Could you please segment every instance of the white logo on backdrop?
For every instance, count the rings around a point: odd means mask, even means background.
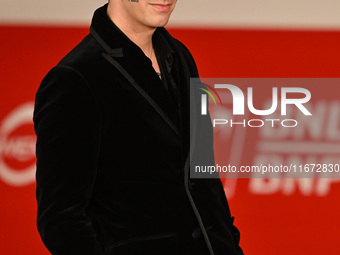
[[[35,179],[35,174],[36,168],[35,163],[31,164],[23,169],[17,169],[6,161],[7,158],[21,163],[30,162],[35,158],[35,147],[36,139],[35,135],[11,135],[16,130],[24,125],[33,124],[32,119],[34,107],[34,102],[29,102],[21,105],[16,108],[5,117],[0,125],[0,179],[6,183],[13,186],[24,186],[33,183]]]

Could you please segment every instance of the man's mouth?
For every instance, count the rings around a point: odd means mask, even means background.
[[[172,4],[151,4],[156,10],[162,12],[166,12],[170,11],[171,5]]]

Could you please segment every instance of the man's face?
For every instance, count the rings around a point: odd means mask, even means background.
[[[132,26],[139,27],[148,27],[152,28],[161,27],[165,26],[167,24],[171,14],[175,7],[177,0],[117,0],[121,2],[121,9],[122,9],[125,21]]]

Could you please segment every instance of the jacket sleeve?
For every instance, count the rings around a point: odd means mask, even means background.
[[[55,67],[47,75],[42,82],[35,98],[34,125],[37,138],[36,152],[37,160],[37,167],[36,178],[37,184],[36,193],[38,209],[37,220],[38,230],[45,245],[53,255],[102,255],[103,253],[90,219],[86,216],[86,210],[91,200],[96,178],[101,137],[100,119],[98,107],[92,94],[86,82],[80,74],[68,67]]]

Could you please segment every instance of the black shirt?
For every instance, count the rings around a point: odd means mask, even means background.
[[[174,73],[174,67],[173,69],[174,61],[174,51],[170,47],[166,41],[156,31],[153,37],[153,44],[155,51],[156,56],[160,69],[161,73],[160,77],[162,84],[166,91],[168,91],[169,95],[178,109],[178,90],[177,85],[175,79],[176,75]]]

